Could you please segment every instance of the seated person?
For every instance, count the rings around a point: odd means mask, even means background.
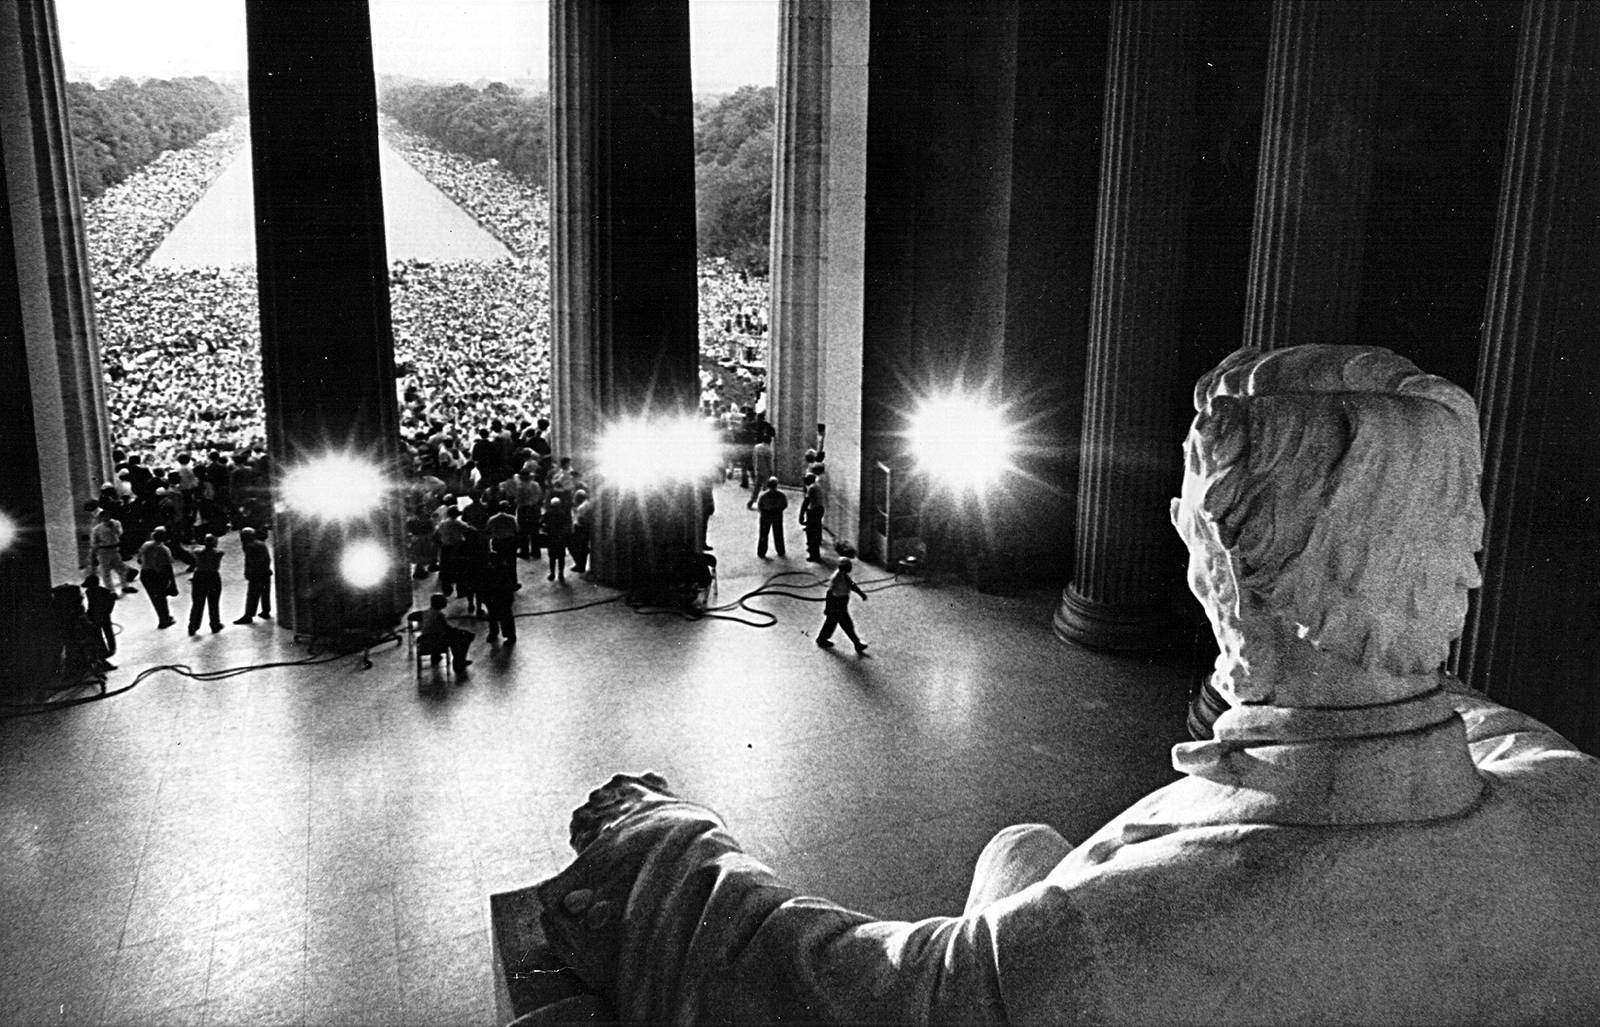
[[[51,589],[49,597],[49,626],[54,659],[54,671],[62,685],[97,684],[103,689],[106,682],[106,671],[115,668],[108,661],[109,653],[103,632],[90,619],[85,607],[83,593],[77,585],[63,584]]]
[[[473,662],[467,659],[467,652],[475,636],[473,632],[452,626],[444,611],[450,601],[443,594],[435,593],[430,598],[429,609],[411,615],[418,625],[417,643],[421,652],[431,655],[436,663],[445,652],[451,653],[455,669],[459,672],[464,670]]]
[[[663,555],[658,570],[659,577],[652,589],[647,589],[641,594],[645,601],[690,608],[703,607],[705,596],[713,581],[717,560],[713,554],[696,551],[687,545],[672,545]]]
[[[1230,702],[1210,741],[1177,744],[1172,761],[1185,777],[1148,795],[1075,847],[1043,824],[1006,828],[981,854],[963,914],[889,923],[795,892],[742,850],[714,812],[671,795],[660,777],[615,776],[572,815],[571,840],[579,856],[562,874],[536,887],[549,952],[593,991],[593,1006],[635,1022],[1264,1023],[1596,1022],[1600,1014],[1600,763],[1535,720],[1470,693],[1439,670],[1462,625],[1483,527],[1477,410],[1466,392],[1379,348],[1309,346],[1232,355],[1199,383],[1175,525],[1191,552],[1189,579],[1221,646],[1212,683]]]

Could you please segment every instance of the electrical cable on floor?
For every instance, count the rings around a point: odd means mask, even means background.
[[[729,603],[698,609],[645,603],[632,594],[628,598],[628,606],[637,613],[648,615],[675,615],[686,621],[724,620],[755,628],[773,628],[779,621],[779,617],[771,611],[750,606],[751,600],[765,596],[773,596],[813,603],[824,602],[825,595],[808,595],[793,589],[810,589],[826,585],[826,580],[808,570],[779,571],[767,577],[761,585]],[[900,580],[899,574],[857,582],[864,592],[873,593],[914,584]],[[804,577],[810,579],[802,583],[779,583],[779,578]],[[754,621],[735,615],[735,609],[764,619]]]
[[[206,682],[219,681],[261,670],[319,665],[329,663],[370,650],[371,644],[320,654],[315,653],[300,660],[271,662],[209,671],[196,671],[186,664],[159,664],[140,671],[129,683],[114,689],[106,689],[103,681],[100,692],[61,700],[47,700],[36,703],[0,703],[0,710],[17,712],[0,712],[0,720],[10,720],[47,713],[108,699],[128,692],[150,677],[160,673],[172,673],[197,681]],[[55,689],[57,693],[90,686],[76,683]],[[401,640],[399,635],[391,634],[376,640],[373,644]]]
[[[825,585],[827,580],[808,570],[779,571],[768,576],[760,586],[723,605],[696,609],[646,603],[635,593],[619,594],[571,606],[545,610],[532,610],[514,614],[514,620],[581,611],[621,601],[639,615],[675,615],[686,621],[723,620],[758,629],[774,627],[781,619],[771,611],[750,606],[749,601],[768,596],[785,598],[812,603],[822,603],[826,596],[805,594],[794,589],[811,589]],[[195,671],[186,664],[161,664],[143,669],[127,684],[108,691],[102,681],[101,691],[91,695],[32,703],[0,703],[0,714],[0,721],[22,718],[88,704],[124,694],[155,674],[172,673],[200,682],[219,681],[261,670],[321,665],[359,654],[370,668],[369,653],[374,646],[403,641],[401,633],[389,632],[363,643],[319,653],[313,638],[311,655],[299,660],[263,663],[210,671]],[[913,584],[897,574],[856,582],[864,592],[875,593]],[[802,583],[780,583],[780,578],[801,577],[810,579]],[[754,621],[734,614],[735,609],[762,619]],[[82,684],[60,687],[57,693],[87,686]],[[450,620],[474,620],[478,618],[463,614]],[[114,624],[120,634],[121,624]]]

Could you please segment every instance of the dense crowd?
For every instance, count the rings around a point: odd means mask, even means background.
[[[264,437],[256,274],[252,268],[156,268],[143,263],[245,144],[248,129],[243,120],[190,149],[171,152],[87,205],[86,215],[109,411],[117,444],[167,465],[181,452],[260,446]],[[497,418],[522,425],[550,415],[549,209],[543,191],[496,165],[436,150],[422,138],[386,121],[385,137],[405,159],[509,249],[513,256],[495,261],[396,261],[391,268],[391,300],[399,390],[411,398],[402,413],[406,433],[439,421],[463,438]],[[709,411],[721,412],[760,403],[766,349],[766,283],[717,260],[700,266],[703,399]]]
[[[198,200],[245,143],[248,131],[247,122],[241,119],[228,128],[208,136],[190,148],[166,151],[147,165],[85,206],[85,219],[93,278],[99,294],[120,288],[122,276],[139,267]]]
[[[544,190],[501,168],[496,160],[479,161],[435,148],[423,137],[402,128],[390,118],[381,119],[384,139],[413,167],[520,258],[536,263],[533,271],[548,280],[549,241],[549,208]]]

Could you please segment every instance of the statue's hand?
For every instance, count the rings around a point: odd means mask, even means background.
[[[573,811],[570,827],[570,843],[575,851],[580,853],[596,840],[602,832],[627,815],[639,809],[673,800],[675,796],[669,791],[666,780],[652,771],[640,776],[616,774],[604,785],[590,793],[587,802]]]

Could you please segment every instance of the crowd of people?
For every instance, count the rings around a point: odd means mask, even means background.
[[[169,152],[87,205],[85,214],[108,410],[117,447],[115,478],[90,499],[103,540],[94,542],[92,597],[137,592],[140,572],[159,626],[176,624],[165,603],[177,590],[174,562],[190,568],[214,560],[215,539],[236,530],[260,551],[270,523],[256,272],[252,267],[155,267],[145,261],[245,146],[249,127],[243,119],[192,148]],[[506,581],[500,544],[457,549],[439,538],[457,533],[446,522],[460,521],[488,537],[514,523],[515,558],[547,554],[552,582],[586,567],[587,493],[581,473],[551,456],[545,437],[550,395],[549,212],[543,191],[495,165],[436,150],[424,139],[386,122],[388,143],[512,252],[510,258],[488,261],[395,260],[391,269],[391,301],[403,442],[411,458],[410,522],[414,565],[419,577],[439,573],[442,594],[468,599],[468,611],[489,617],[505,609],[498,584]],[[764,386],[766,284],[719,260],[700,266],[703,407],[708,416],[734,421],[753,415]],[[220,630],[209,573],[199,574],[207,586],[193,596],[191,632],[209,615],[212,630]],[[84,666],[96,671],[115,646],[95,655],[88,628],[78,633]],[[249,590],[256,600],[245,620],[266,614],[267,591],[258,579]],[[58,600],[63,622],[70,620],[65,586]]]
[[[84,218],[89,244],[90,267],[97,295],[122,288],[122,277],[145,261],[241,150],[248,138],[248,123],[240,118],[227,128],[207,136],[192,147],[166,151],[138,171],[85,205]]]
[[[248,130],[243,120],[190,149],[170,152],[88,205],[86,215],[108,407],[117,444],[167,464],[179,453],[262,445],[265,437],[256,274],[252,267],[151,267],[144,261],[245,145]],[[490,261],[395,260],[391,270],[391,303],[399,386],[423,406],[404,413],[407,434],[441,419],[458,437],[497,419],[530,424],[550,413],[549,210],[543,191],[499,167],[435,149],[425,139],[385,121],[386,140],[412,165],[510,250],[512,257]],[[761,404],[766,346],[766,281],[740,272],[724,261],[705,261],[700,269],[703,404],[710,415]]]

